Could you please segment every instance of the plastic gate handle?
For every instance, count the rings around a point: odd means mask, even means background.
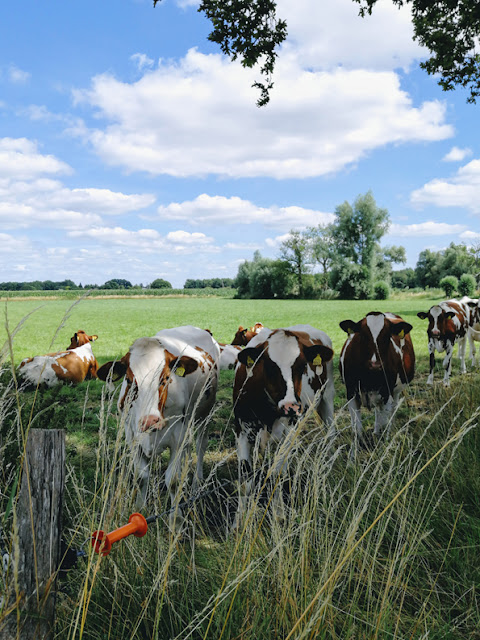
[[[107,534],[104,531],[100,530],[94,532],[91,539],[92,545],[96,553],[100,553],[105,556],[109,554],[114,543],[133,534],[135,537],[142,537],[147,533],[148,527],[147,521],[143,515],[139,513],[133,513],[129,519],[129,523]]]

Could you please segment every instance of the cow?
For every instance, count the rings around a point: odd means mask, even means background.
[[[422,319],[428,319],[429,323],[427,330],[430,359],[430,371],[426,384],[433,384],[435,360],[435,351],[446,353],[443,362],[444,372],[443,382],[446,387],[450,385],[451,368],[454,345],[458,342],[458,353],[460,361],[460,373],[466,373],[465,356],[467,338],[470,332],[472,319],[471,308],[468,303],[455,300],[449,300],[432,306],[428,312],[418,312],[417,316]]]
[[[203,478],[203,459],[207,444],[207,421],[215,401],[218,379],[219,346],[208,331],[190,325],[158,331],[153,337],[143,337],[136,340],[125,355],[118,361],[105,363],[98,371],[98,376],[101,380],[114,382],[123,378],[117,406],[125,418],[126,441],[133,451],[134,469],[139,488],[137,504],[140,508],[146,501],[152,457],[167,448],[171,451],[165,477],[172,504],[178,506],[181,494],[182,474],[185,460],[190,448],[190,442],[194,429],[197,430],[197,461],[193,486],[194,491]],[[181,529],[183,517],[180,506],[169,515],[171,531]]]
[[[227,370],[232,369],[236,366],[238,354],[242,349],[244,347],[240,346],[231,344],[219,344],[220,350],[220,357],[219,364],[220,370]]]
[[[260,322],[256,322],[250,329],[239,326],[239,327],[231,343],[233,345],[242,346],[246,346],[252,338],[260,332],[265,326]]]
[[[346,387],[347,399],[354,439],[352,454],[357,450],[358,444],[363,444],[361,410],[362,406],[375,410],[374,436],[380,437],[385,429],[388,437],[392,416],[398,403],[402,389],[413,380],[415,367],[415,356],[410,333],[412,325],[406,322],[398,315],[392,313],[370,312],[361,321],[343,320],[339,325],[348,335],[340,354],[339,366],[341,377]]]
[[[98,363],[92,351],[91,343],[97,339],[96,335],[88,336],[84,330],[79,330],[71,338],[70,345],[66,350],[53,353],[26,358],[19,364],[18,374],[23,383],[23,389],[33,386],[43,385],[47,387],[52,387],[61,383],[81,383],[87,378],[97,378]]]
[[[468,306],[469,317],[468,321],[469,325],[468,338],[469,342],[472,367],[476,367],[476,351],[475,342],[480,342],[480,299],[473,299],[467,296],[463,296],[458,302]]]
[[[265,328],[259,332],[239,354],[235,375],[233,394],[235,427],[240,482],[241,488],[237,513],[233,528],[239,527],[252,485],[252,467],[251,448],[260,434],[264,445],[268,438],[278,445],[295,434],[294,426],[312,404],[327,427],[329,436],[335,433],[333,417],[334,384],[332,359],[333,355],[332,342],[326,333],[309,325],[297,325],[273,330]],[[287,446],[275,465],[273,476],[278,478],[283,472],[289,447]],[[277,491],[274,500],[274,514],[280,518],[283,513],[283,500]]]

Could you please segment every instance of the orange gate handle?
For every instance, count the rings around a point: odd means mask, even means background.
[[[91,539],[92,545],[96,553],[100,553],[104,556],[108,555],[111,550],[113,543],[127,537],[132,534],[137,537],[142,537],[147,533],[148,527],[147,521],[143,515],[139,513],[133,513],[129,519],[129,524],[123,526],[107,534],[104,531],[100,530],[94,532]]]

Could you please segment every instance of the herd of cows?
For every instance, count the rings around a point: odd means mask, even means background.
[[[187,326],[161,330],[155,336],[138,338],[122,358],[99,367],[92,350],[92,343],[97,337],[78,330],[66,351],[24,359],[17,370],[25,388],[39,385],[52,386],[61,382],[81,382],[87,377],[100,379],[113,389],[113,383],[122,380],[117,409],[125,417],[126,439],[133,452],[135,469],[140,489],[137,500],[140,505],[146,501],[151,457],[169,447],[171,457],[164,477],[173,505],[178,504],[184,466],[193,426],[196,430],[197,460],[193,485],[194,491],[203,479],[203,459],[207,444],[207,423],[215,402],[219,369],[235,367],[233,399],[238,461],[242,489],[235,524],[240,524],[252,483],[252,446],[260,435],[261,442],[287,443],[276,458],[273,475],[278,477],[286,468],[289,437],[293,437],[296,423],[313,406],[324,423],[331,438],[335,433],[334,411],[333,352],[331,338],[324,332],[306,324],[271,330],[258,323],[250,329],[240,327],[231,345],[219,344],[208,330]],[[359,321],[345,320],[339,324],[347,336],[340,354],[340,371],[346,390],[355,446],[362,442],[361,408],[375,409],[374,435],[381,436],[388,429],[403,388],[414,378],[415,356],[410,333],[413,326],[394,313],[371,312]],[[444,385],[449,386],[453,346],[458,342],[461,373],[465,372],[465,352],[468,339],[472,360],[475,364],[475,340],[480,341],[480,302],[466,297],[440,303],[416,315],[428,321],[427,335],[430,358],[430,372],[427,382],[433,384],[435,350],[444,354]],[[181,526],[182,515],[178,510],[171,513],[171,527]],[[284,508],[279,491],[274,509],[279,516]]]

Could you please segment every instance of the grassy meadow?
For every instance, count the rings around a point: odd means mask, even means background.
[[[338,436],[330,448],[325,441],[325,428],[311,412],[297,424],[292,461],[283,486],[276,486],[269,474],[276,451],[255,452],[258,482],[241,530],[227,536],[227,524],[235,511],[237,473],[231,399],[234,372],[222,372],[205,461],[206,488],[212,492],[193,506],[182,538],[172,536],[163,517],[142,539],[130,538],[118,543],[107,558],[88,553],[69,574],[58,600],[56,639],[126,640],[199,638],[257,640],[311,638],[347,640],[374,639],[480,639],[480,439],[477,426],[480,398],[479,369],[460,376],[455,353],[451,388],[443,388],[441,358],[437,356],[436,385],[427,388],[428,357],[425,322],[415,316],[440,299],[421,294],[383,301],[248,301],[214,298],[38,300],[9,299],[5,304],[0,340],[3,347],[0,395],[0,512],[6,532],[11,524],[11,513],[5,513],[14,482],[22,439],[29,428],[66,428],[68,473],[64,512],[64,540],[78,549],[95,529],[110,531],[126,522],[134,507],[131,457],[123,439],[123,424],[116,414],[116,391],[110,394],[101,381],[18,394],[12,381],[11,357],[16,366],[23,357],[65,348],[76,329],[99,335],[92,348],[100,364],[123,355],[135,338],[153,334],[162,328],[191,324],[210,329],[217,340],[229,343],[239,325],[250,326],[258,320],[272,328],[300,323],[315,325],[330,334],[335,352],[336,420]],[[397,413],[390,438],[350,459],[351,434],[344,390],[338,375],[338,358],[345,336],[338,323],[347,318],[358,320],[371,310],[396,312],[413,325],[412,337],[417,358],[416,376]],[[144,515],[162,512],[170,507],[162,476],[168,456],[165,452],[152,471],[150,498]],[[274,491],[282,491],[286,509],[284,523],[274,519],[269,505]],[[374,416],[364,411],[364,428],[370,433]],[[192,466],[184,470],[187,485]]]

